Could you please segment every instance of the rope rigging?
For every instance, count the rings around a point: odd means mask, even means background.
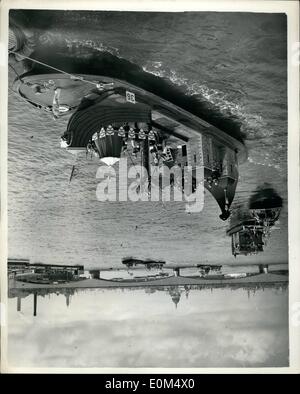
[[[25,59],[27,59],[43,66],[54,70],[60,73],[62,73],[69,76],[72,79],[77,79],[87,83],[89,83],[96,86],[99,84],[97,83],[92,81],[86,80],[83,77],[74,75],[65,71],[64,71],[52,66],[45,63],[29,57],[22,54],[20,54],[12,50],[8,50],[8,52],[22,57]]]
[[[92,81],[86,79],[82,76],[75,75],[40,61],[19,53],[13,50],[8,50],[9,53],[20,56],[24,59],[26,59],[41,65],[50,69],[52,69],[60,73],[69,76],[73,80],[78,80],[84,83],[87,83],[94,86],[99,90],[103,90],[106,88],[111,87],[115,83],[107,83],[99,81],[98,82]],[[56,109],[56,105],[53,105],[52,108],[47,108],[42,106],[38,106],[38,108],[43,108],[48,112],[52,112],[55,119],[60,115],[60,110],[58,115],[55,113]],[[13,71],[16,75],[18,80],[24,83],[23,79],[13,66],[10,63],[9,66]],[[20,93],[18,96],[22,98],[22,100],[28,103],[33,104],[32,102],[24,97]],[[13,89],[9,88],[9,89],[13,94],[17,95]],[[57,89],[55,89],[54,100],[56,97]],[[62,108],[62,112],[66,112],[65,108]],[[68,108],[68,110],[72,110],[74,108]],[[56,101],[58,102],[58,98]]]
[[[8,50],[9,53],[17,55],[22,57],[23,58],[31,61],[41,65],[50,69],[52,69],[60,73],[67,75],[72,79],[75,80],[79,80],[83,82],[88,83],[96,87],[101,90],[104,89],[105,86],[109,85],[113,85],[113,83],[108,83],[96,82],[85,79],[84,77],[72,74],[60,69],[40,61],[27,56],[16,52],[12,50]],[[21,80],[19,76],[18,76],[20,80]]]

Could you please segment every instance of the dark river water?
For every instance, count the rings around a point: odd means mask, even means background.
[[[279,220],[272,229],[264,252],[254,256],[231,256],[231,239],[226,234],[229,223],[219,220],[219,207],[207,191],[203,212],[186,215],[184,203],[116,202],[98,202],[96,196],[98,162],[77,158],[78,175],[69,183],[70,174],[75,158],[60,147],[60,137],[67,125],[68,117],[55,120],[9,92],[8,99],[8,228],[9,256],[27,258],[34,262],[74,264],[84,264],[86,268],[119,266],[123,256],[158,259],[181,264],[212,263],[244,265],[258,262],[273,263],[288,263],[287,154],[287,47],[286,18],[283,14],[191,13],[151,13],[65,12],[29,13],[29,29],[36,33],[37,44],[55,52],[77,47],[78,53],[88,48],[126,59],[142,67],[145,72],[159,76],[177,86],[182,93],[190,95],[239,127],[248,150],[248,160],[239,167],[240,178],[232,207],[234,211],[247,207],[251,197],[258,189],[273,188],[284,201]],[[89,292],[74,296],[71,306],[67,310],[61,295],[41,299],[38,320],[31,316],[31,299],[25,298],[21,315],[15,311],[15,299],[11,300],[10,318],[16,322],[11,332],[11,358],[16,365],[36,365],[38,359],[41,366],[165,366],[233,366],[286,365],[288,356],[287,323],[287,294],[270,289],[259,292],[249,301],[244,290],[232,291],[218,289],[211,295],[210,291],[194,292],[175,309],[166,293],[158,292],[150,297],[142,291],[130,292]],[[140,312],[145,310],[149,312],[141,321]],[[112,309],[106,307],[108,299],[114,303]],[[73,328],[72,335],[67,338],[64,333]],[[123,334],[127,338],[125,342],[120,341]],[[93,338],[93,346],[86,338]],[[49,339],[48,345],[44,340],[46,335]],[[14,77],[10,70],[9,81]],[[95,312],[94,304],[100,305]],[[231,302],[225,304],[224,297]]]

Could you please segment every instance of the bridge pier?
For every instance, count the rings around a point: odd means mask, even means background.
[[[21,298],[19,295],[17,298],[17,311],[20,312],[21,310]]]
[[[174,273],[174,274],[176,277],[180,276],[180,268],[177,267],[173,269]]]
[[[260,264],[259,267],[259,273],[265,273],[265,274],[269,273],[269,268],[267,264]]]
[[[90,270],[90,274],[91,274],[93,279],[100,279],[100,270],[92,270],[91,272]]]
[[[34,303],[33,316],[36,316],[37,314],[37,292],[35,292],[34,295]]]

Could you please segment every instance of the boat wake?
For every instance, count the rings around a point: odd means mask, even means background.
[[[276,134],[275,130],[269,126],[267,121],[261,115],[252,113],[248,111],[245,105],[240,102],[244,93],[240,91],[238,93],[238,102],[232,99],[232,94],[207,86],[196,81],[192,81],[180,75],[174,70],[164,68],[162,62],[158,61],[153,61],[146,64],[142,69],[146,72],[162,78],[167,79],[176,85],[184,89],[185,93],[190,96],[193,96],[201,101],[207,101],[216,113],[237,121],[240,125],[240,130],[245,136],[245,140],[249,143],[270,138]],[[281,166],[278,162],[278,156],[272,157],[263,149],[262,151],[255,149],[247,160],[251,163],[273,168],[277,170],[281,170]],[[278,151],[282,147],[278,141]]]
[[[67,47],[71,49],[75,47],[76,48],[88,49],[92,49],[99,52],[107,52],[117,57],[122,58],[122,56],[121,56],[118,48],[113,47],[105,45],[102,43],[98,43],[92,40],[84,40],[82,41],[66,39],[66,43]]]
[[[223,115],[236,118],[241,122],[241,131],[247,135],[246,139],[250,140],[265,137],[267,123],[262,116],[248,112],[244,104],[236,102],[229,98],[229,94],[215,88],[211,88],[205,84],[202,84],[196,81],[192,81],[187,78],[181,76],[174,70],[168,70],[163,68],[162,62],[155,61],[147,63],[147,65],[143,66],[143,70],[156,76],[170,80],[173,84],[184,88],[186,94],[192,96],[199,96],[203,101],[203,99],[212,105],[215,109]]]

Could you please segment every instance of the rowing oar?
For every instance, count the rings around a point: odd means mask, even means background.
[[[75,164],[74,166],[73,164],[71,173],[70,177],[69,182],[70,183],[74,175],[75,168]]]

